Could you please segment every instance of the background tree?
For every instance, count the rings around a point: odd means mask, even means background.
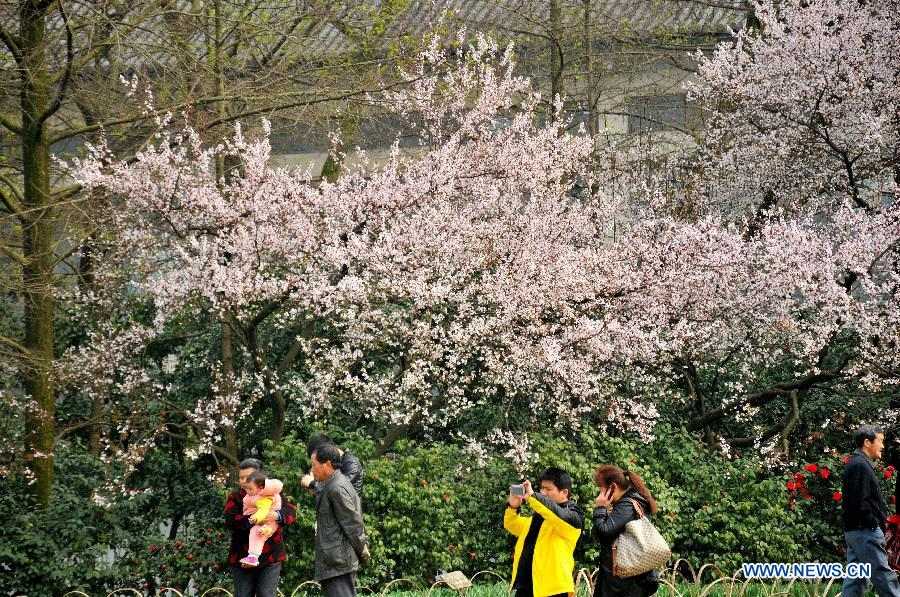
[[[25,1],[0,4],[3,80],[0,109],[4,149],[0,167],[3,222],[2,256],[12,275],[5,277],[8,307],[21,315],[2,336],[2,350],[19,364],[21,386],[9,389],[8,398],[22,404],[28,420],[24,451],[38,500],[46,506],[51,496],[54,442],[69,430],[57,427],[57,384],[53,375],[54,361],[63,348],[57,338],[58,291],[74,276],[83,286],[92,284],[94,263],[109,237],[105,219],[80,194],[80,187],[61,177],[51,157],[104,130],[118,151],[128,154],[145,143],[153,125],[140,101],[127,101],[128,87],[119,83],[137,75],[151,84],[154,101],[172,110],[194,112],[204,137],[213,141],[230,124],[243,118],[277,114],[287,123],[322,121],[317,106],[351,101],[386,84],[377,77],[380,64],[391,57],[383,25],[392,19],[399,3],[390,2],[374,8],[356,3],[312,2],[299,6],[262,2],[232,4],[221,0],[176,3],[148,2],[127,6],[107,2]],[[329,32],[361,19],[370,27],[354,27],[348,42],[337,48],[328,47]],[[105,416],[102,403],[96,401],[89,416],[96,449],[97,425]],[[76,429],[85,429],[84,420],[75,421]]]

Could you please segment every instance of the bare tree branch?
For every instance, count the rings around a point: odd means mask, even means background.
[[[14,58],[16,63],[21,66],[23,57],[16,37],[10,33],[2,26],[0,26],[0,41],[2,41]]]
[[[12,339],[5,336],[0,335],[0,345],[4,345],[8,347],[13,349],[19,356],[23,357],[27,357],[31,352],[24,346],[18,342]]]
[[[17,135],[22,135],[22,130],[21,126],[16,124],[8,117],[0,114],[0,125],[7,129],[11,132]]]
[[[67,90],[71,76],[74,59],[74,45],[72,32],[68,17],[62,5],[62,0],[58,0],[59,11],[63,22],[66,34],[66,63],[64,73],[55,97],[51,104],[37,120],[36,126],[40,126],[49,118],[58,111],[61,106]]]

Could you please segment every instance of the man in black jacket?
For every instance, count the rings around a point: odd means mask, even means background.
[[[362,497],[363,468],[359,459],[349,451],[338,448],[340,457],[340,462],[336,464],[344,476],[348,479],[358,495]],[[315,434],[309,440],[307,444],[307,454],[311,457],[313,453],[319,447],[326,444],[330,444],[334,445],[334,443],[327,435],[321,434]],[[301,485],[315,495],[317,482],[311,473],[308,473],[301,478]]]
[[[886,527],[887,509],[872,462],[881,458],[884,445],[884,433],[872,426],[861,426],[855,435],[856,450],[851,457],[842,475],[842,516],[849,563],[868,563],[871,567],[871,580],[879,597],[900,597],[900,586],[896,573],[889,567],[886,553],[884,531]],[[842,597],[861,597],[867,584],[867,579],[844,578]]]

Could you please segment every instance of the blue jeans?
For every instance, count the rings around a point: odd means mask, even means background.
[[[281,562],[270,565],[246,569],[239,567],[232,567],[231,571],[235,586],[234,597],[275,597],[281,569]]]
[[[897,573],[888,566],[884,532],[879,528],[871,530],[866,529],[845,532],[848,563],[869,563],[871,567],[871,581],[879,597],[900,597],[900,582],[898,582]],[[841,597],[861,597],[868,583],[867,579],[858,579],[844,578]]]

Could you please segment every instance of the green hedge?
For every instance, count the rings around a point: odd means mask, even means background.
[[[58,483],[54,505],[47,513],[27,505],[24,483],[0,479],[0,514],[10,523],[0,526],[0,567],[7,578],[3,588],[30,595],[55,594],[61,589],[80,588],[89,593],[124,586],[148,586],[159,576],[169,586],[231,584],[223,564],[229,543],[220,516],[226,490],[210,485],[200,471],[193,471],[178,458],[161,452],[140,471],[143,484],[166,482],[149,493],[102,508],[88,498],[102,477],[100,465],[75,448],[58,454]],[[696,567],[713,562],[729,575],[744,561],[803,561],[812,557],[818,536],[829,530],[810,518],[808,508],[789,509],[783,476],[769,474],[753,459],[728,460],[704,448],[685,431],[661,427],[656,440],[649,443],[609,437],[588,428],[561,436],[546,433],[532,438],[536,457],[529,474],[533,479],[545,466],[561,466],[573,474],[575,499],[585,511],[589,527],[595,490],[591,474],[599,463],[624,464],[642,475],[659,502],[660,512],[654,519],[677,555]],[[397,578],[409,578],[424,588],[439,570],[492,571],[509,577],[513,541],[502,528],[502,511],[508,484],[518,478],[508,462],[496,457],[481,466],[459,447],[400,442],[385,457],[373,458],[374,444],[365,437],[335,434],[336,438],[360,456],[365,466],[364,511],[374,559],[359,577],[363,585],[377,587]],[[313,576],[314,498],[299,488],[299,477],[308,467],[303,440],[291,436],[269,449],[266,458],[271,473],[285,482],[287,496],[298,504],[299,521],[285,532],[289,559],[283,570],[284,585],[293,587]],[[159,522],[172,514],[173,507],[192,512],[172,541],[160,534]],[[594,568],[598,548],[585,537],[577,552],[578,566]],[[103,559],[109,548],[116,548],[119,557],[112,564]]]

